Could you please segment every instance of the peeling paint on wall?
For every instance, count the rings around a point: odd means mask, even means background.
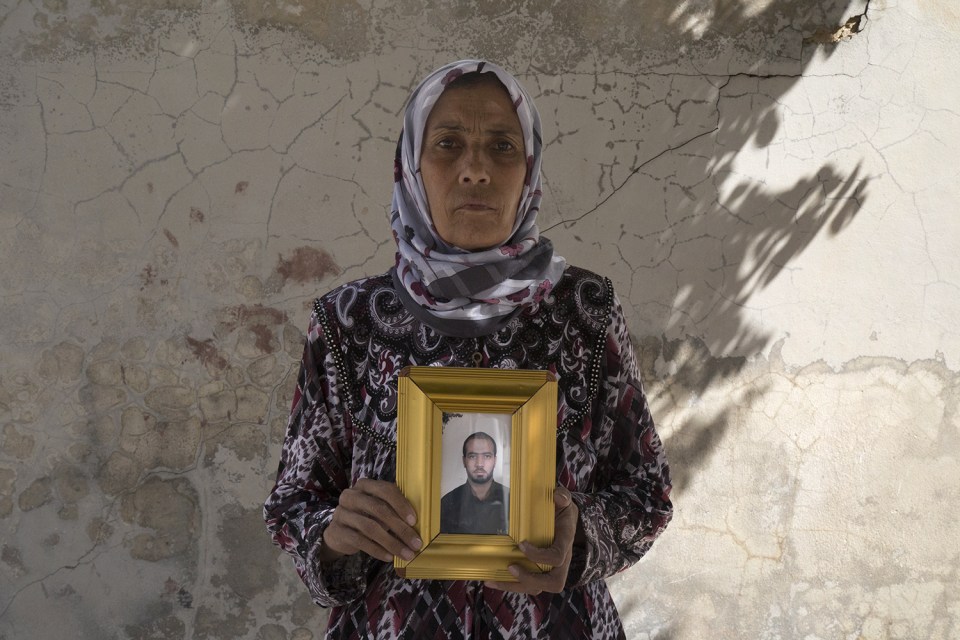
[[[321,281],[328,275],[336,276],[340,274],[340,269],[333,261],[330,255],[321,249],[306,246],[296,248],[292,256],[285,260],[281,255],[276,271],[285,281],[289,279],[301,284],[316,281]]]

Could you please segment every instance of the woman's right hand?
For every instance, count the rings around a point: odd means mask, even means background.
[[[351,488],[342,493],[332,519],[322,536],[322,546],[319,555],[321,561],[328,562],[342,556],[362,552],[386,562],[392,562],[395,555],[411,561],[423,544],[412,525],[416,524],[416,512],[394,483],[377,480],[362,478]]]

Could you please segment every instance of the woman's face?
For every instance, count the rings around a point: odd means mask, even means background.
[[[448,89],[441,94],[427,120],[421,151],[421,173],[434,226],[442,239],[453,246],[472,251],[499,246],[507,240],[513,227],[526,175],[526,159],[520,122],[506,91],[495,78],[478,84]]]

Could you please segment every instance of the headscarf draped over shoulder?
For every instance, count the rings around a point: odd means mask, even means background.
[[[540,116],[527,92],[512,75],[492,63],[480,60],[463,60],[440,67],[425,78],[408,99],[396,153],[391,218],[391,227],[398,247],[396,268],[391,273],[404,306],[420,320],[444,335],[460,337],[476,337],[489,334],[503,327],[523,305],[539,302],[551,290],[563,273],[566,260],[554,254],[552,243],[539,235],[536,219],[542,195],[540,174],[542,141]],[[430,216],[428,202],[420,171],[420,159],[423,136],[429,114],[447,85],[462,75],[470,72],[493,73],[505,87],[514,105],[522,128],[527,164],[527,173],[511,235],[502,246],[471,252],[449,245],[438,235]]]

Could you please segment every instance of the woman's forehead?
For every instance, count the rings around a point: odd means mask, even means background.
[[[460,128],[468,121],[472,121],[479,117],[484,120],[484,128],[493,127],[507,130],[513,133],[521,133],[521,124],[509,96],[504,88],[498,82],[494,84],[487,84],[464,87],[457,87],[446,90],[438,99],[428,116],[426,124],[427,128]]]

